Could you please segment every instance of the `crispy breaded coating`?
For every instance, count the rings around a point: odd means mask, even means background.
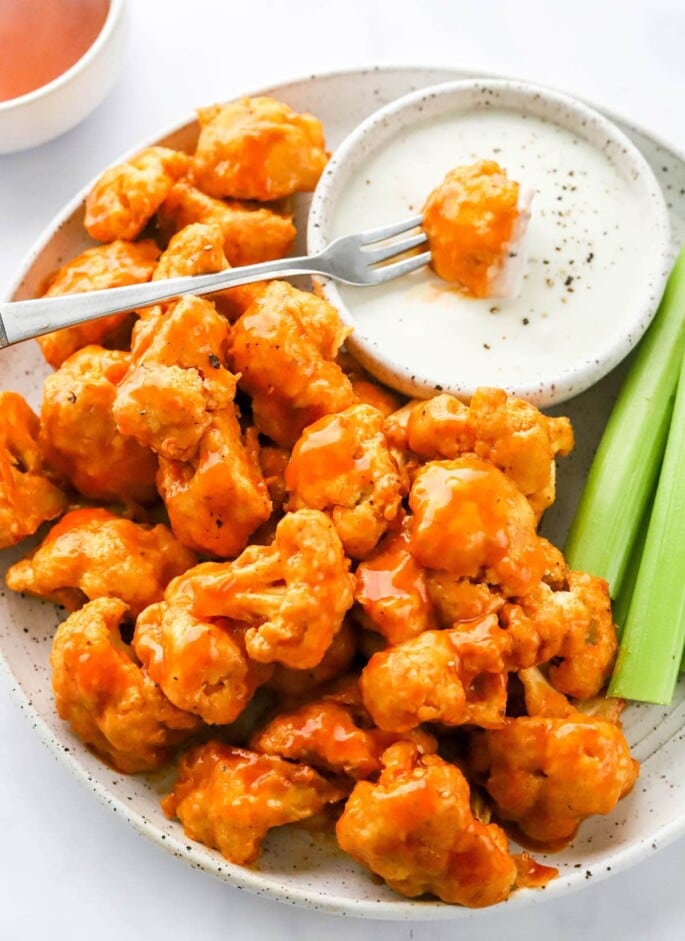
[[[495,811],[500,819],[515,823],[529,840],[557,848],[572,838],[583,819],[591,815],[610,813],[620,798],[630,791],[638,775],[639,765],[630,755],[629,747],[618,724],[608,720],[575,712],[567,717],[521,717],[508,720],[503,729],[478,731],[473,736],[471,762],[495,804]]]
[[[202,190],[214,196],[263,201],[279,199],[300,191],[313,191],[327,161],[323,128],[319,120],[309,113],[298,114],[285,104],[272,98],[261,96],[198,109],[200,134],[193,162],[193,178]]]
[[[243,435],[235,409],[231,407],[211,413],[209,422],[190,461],[181,461],[160,457],[157,486],[166,507],[173,532],[182,543],[195,551],[224,558],[235,556],[244,549],[251,534],[270,517],[271,503],[258,461],[256,436],[249,431]]]
[[[263,840],[271,828],[303,820],[316,814],[328,804],[337,802],[344,793],[306,765],[294,764],[272,756],[260,754],[211,741],[187,751],[180,760],[178,780],[173,791],[161,804],[168,817],[178,817],[188,837],[216,849],[231,862],[241,865],[250,865],[256,861],[260,853]]]
[[[245,626],[222,618],[198,618],[190,610],[192,595],[188,590],[189,581],[204,570],[211,569],[217,563],[205,563],[172,581],[166,592],[164,601],[150,606],[143,611],[136,621],[133,643],[136,653],[152,678],[176,706],[199,716],[208,724],[227,724],[236,720],[253,697],[255,690],[269,679],[273,667],[252,662],[246,654],[244,640]]]
[[[164,147],[152,146],[123,163],[105,170],[86,197],[84,225],[90,236],[98,241],[109,242],[118,239],[132,240],[137,238],[164,200],[175,181],[186,175],[190,166],[189,155]]]
[[[456,622],[469,621],[499,611],[506,601],[493,587],[484,582],[462,577],[456,577],[445,571],[426,570],[426,589],[440,626],[451,626]]]
[[[280,258],[290,253],[296,233],[291,216],[265,207],[257,207],[234,201],[222,201],[204,193],[183,179],[173,186],[157,214],[161,234],[168,239],[174,233],[192,223],[216,223],[223,233],[223,249],[230,266],[241,266]]]
[[[70,723],[75,733],[118,771],[125,773],[154,770],[168,761],[178,746],[200,726],[197,718],[174,707],[134,659],[132,649],[121,640],[119,628],[127,613],[127,605],[117,598],[100,598],[87,604],[61,624],[56,633],[50,658],[56,706],[60,717]]]
[[[497,825],[480,823],[471,812],[468,783],[459,769],[433,754],[422,754],[412,742],[399,742],[388,749],[382,757],[384,768],[376,785],[365,781],[357,783],[337,824],[336,831],[340,847],[374,873],[382,877],[392,889],[410,898],[430,893],[446,902],[475,907],[491,905],[507,899],[517,880],[517,861],[509,854],[507,837]]]
[[[417,404],[411,410],[407,424],[407,447],[425,459],[452,459],[471,452],[495,465],[507,475],[527,498],[538,519],[555,498],[555,457],[568,455],[574,444],[572,428],[567,417],[552,418],[543,414],[534,406],[499,389],[484,387],[476,390],[468,407],[452,396],[444,394]]]
[[[342,411],[355,403],[355,396],[350,382],[334,360],[348,332],[334,307],[313,294],[298,290],[285,282],[275,281],[268,286],[232,327],[230,353],[234,372],[241,374],[240,385],[252,398],[253,414],[256,427],[280,446],[292,447],[306,426],[326,415]]]
[[[113,412],[119,431],[166,458],[183,461],[191,459],[197,451],[200,440],[209,427],[214,413],[233,408],[237,380],[226,368],[228,337],[228,324],[208,300],[187,294],[170,307],[159,319],[145,347],[139,342],[132,353],[131,368],[118,387]]]
[[[357,649],[357,634],[349,618],[345,618],[340,629],[334,636],[321,661],[314,667],[307,669],[298,669],[287,667],[281,663],[276,664],[273,675],[266,685],[283,696],[294,697],[310,696],[313,690],[345,674],[350,668]]]
[[[13,591],[23,591],[63,605],[69,610],[76,610],[87,601],[102,597],[117,597],[126,603],[133,618],[148,605],[161,600],[168,582],[196,563],[195,555],[177,541],[167,527],[161,524],[150,526],[119,517],[100,507],[69,511],[51,530],[39,547],[29,557],[12,565],[6,575],[7,584]]]
[[[118,240],[111,243],[88,249],[61,268],[45,293],[46,297],[73,294],[146,282],[152,277],[160,250],[153,241],[147,240],[136,243]],[[127,338],[127,326],[130,320],[129,313],[112,315],[47,334],[37,339],[47,362],[56,369],[77,350],[91,344],[115,346],[123,346]]]
[[[245,638],[247,652],[251,658],[264,663],[278,662],[297,669],[308,669],[319,664],[343,622],[343,618],[353,601],[354,579],[335,528],[324,514],[316,510],[305,509],[286,514],[277,527],[274,542],[271,546],[249,546],[234,562],[226,563],[192,581],[194,596],[192,611],[197,617],[226,617],[249,626]]]
[[[429,462],[416,474],[409,500],[412,511],[410,550],[420,565],[468,578],[484,578],[488,583],[501,586],[502,592],[509,595],[520,595],[532,589],[540,580],[545,570],[546,552],[536,533],[536,521],[529,503],[507,476],[493,465],[473,456],[464,456],[451,461]]]
[[[39,442],[39,419],[20,394],[8,391],[0,391],[0,549],[12,546],[36,531],[42,523],[60,515],[67,507],[68,499],[61,489],[51,480]]]
[[[480,160],[471,165],[456,167],[448,172],[444,179],[429,195],[423,207],[423,226],[432,255],[431,265],[439,276],[458,285],[466,294],[481,298],[491,296],[493,283],[507,261],[508,248],[515,237],[519,213],[519,183],[509,179],[497,162],[490,160]]]
[[[372,554],[359,564],[356,570],[356,586],[355,600],[361,607],[361,620],[365,627],[381,634],[391,644],[398,644],[425,631],[437,628],[438,624],[428,591],[426,570],[419,566],[409,550],[409,535],[406,518],[402,527],[385,535]]]
[[[80,493],[92,499],[132,501],[145,504],[156,499],[155,477],[157,462],[153,453],[117,430],[112,411],[118,383],[122,380],[130,365],[130,355],[122,351],[110,351],[97,346],[88,346],[76,352],[54,373],[45,379],[41,418],[40,441],[47,459]]]
[[[325,416],[307,427],[294,446],[285,474],[285,480],[289,495],[287,508],[291,510],[309,507],[327,512],[335,525],[346,552],[353,558],[363,558],[369,554],[399,514],[403,492],[402,481],[382,431],[383,417],[381,412],[369,405],[357,404],[337,414]]]
[[[612,671],[618,645],[607,584],[604,580],[582,572],[568,571],[564,587],[555,590],[543,583],[516,602],[506,604],[501,611],[502,624],[507,628],[512,644],[512,661],[516,667],[525,668],[550,661],[549,678],[553,686],[565,694],[581,700],[595,696],[602,690]]]
[[[484,727],[499,727],[503,724],[507,694],[506,659],[508,635],[499,627],[496,616],[488,615],[478,620],[465,623],[450,630],[426,631],[415,637],[374,654],[361,672],[360,685],[364,704],[378,728],[398,732],[406,732],[425,722],[436,722],[449,726],[475,724]]]

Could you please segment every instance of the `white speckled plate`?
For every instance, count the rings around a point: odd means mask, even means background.
[[[56,716],[51,695],[48,662],[51,638],[60,614],[51,606],[0,591],[0,658],[33,726],[49,746],[112,810],[123,815],[135,828],[187,862],[237,887],[290,903],[341,914],[400,920],[464,917],[475,913],[433,901],[409,901],[376,884],[362,869],[338,852],[330,839],[295,827],[271,833],[258,868],[252,871],[230,865],[216,853],[185,839],[180,825],[163,817],[158,799],[167,789],[164,778],[125,777],[112,772],[89,753]],[[626,732],[636,755],[644,764],[636,787],[611,815],[584,823],[576,840],[563,853],[541,859],[559,867],[560,875],[543,891],[526,890],[515,893],[505,905],[516,907],[554,898],[631,865],[685,832],[685,694],[681,683],[671,709],[632,705],[625,714]],[[413,89],[466,76],[456,70],[411,67],[349,72],[320,76],[266,90],[298,109],[310,110],[322,118],[332,147],[372,111]],[[620,381],[620,368],[595,387],[560,408],[573,419],[578,441],[575,453],[560,464],[558,501],[545,518],[545,534],[562,543],[582,482]],[[90,244],[81,227],[84,191],[51,223],[23,267],[13,296],[17,299],[33,296],[47,275]],[[685,160],[662,143],[618,120],[657,173],[669,205],[674,243],[682,244],[685,233]],[[36,408],[46,368],[35,342],[2,353],[2,386],[22,392]],[[158,136],[157,142],[173,146],[191,146],[197,132],[193,121]],[[296,208],[298,231],[304,236],[309,200],[302,198]],[[0,554],[2,571],[26,551],[26,546]]]

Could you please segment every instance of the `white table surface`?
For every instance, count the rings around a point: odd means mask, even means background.
[[[131,0],[133,29],[125,67],[112,93],[84,123],[58,140],[30,152],[0,158],[0,294],[8,286],[21,259],[47,222],[83,184],[123,151],[200,105],[271,83],[338,68],[374,64],[442,64],[524,76],[587,97],[632,118],[685,151],[685,3],[681,0],[582,0],[564,4],[540,0],[392,0],[308,0],[232,2],[228,0]],[[477,941],[499,936],[530,941],[581,939],[585,941],[668,941],[685,938],[685,839],[673,844],[633,869],[564,899],[513,912],[490,911],[453,922],[397,924],[340,919],[248,896],[187,867],[138,836],[58,764],[29,727],[0,674],[0,939],[118,939],[311,939],[399,941],[464,937]]]

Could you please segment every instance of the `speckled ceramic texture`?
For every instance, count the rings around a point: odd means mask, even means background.
[[[62,615],[54,607],[1,590],[0,595],[0,658],[30,724],[52,750],[108,807],[169,852],[235,887],[289,903],[349,916],[404,920],[487,917],[489,910],[469,911],[430,900],[410,901],[375,883],[366,872],[338,851],[330,838],[291,826],[271,833],[256,870],[229,865],[220,855],[186,839],[179,824],[166,819],[160,810],[159,797],[168,791],[171,775],[123,777],[100,763],[55,715],[48,663],[52,634]],[[539,858],[558,867],[561,875],[543,891],[517,891],[506,904],[507,908],[540,903],[582,887],[641,860],[685,832],[685,691],[681,682],[671,709],[631,705],[624,714],[627,734],[636,755],[644,764],[635,790],[607,817],[588,821],[564,853]],[[352,72],[320,76],[268,90],[298,109],[309,109],[323,118],[332,147],[373,110],[417,88],[460,77],[453,69],[404,68]],[[555,411],[570,414],[577,433],[577,450],[560,464],[558,501],[545,517],[545,533],[561,544],[590,461],[621,379],[617,370],[599,384]],[[32,296],[50,272],[90,244],[82,229],[83,192],[49,226],[25,264],[14,295],[18,299]],[[668,199],[675,244],[685,237],[685,162],[677,153],[626,124],[622,125],[657,174]],[[36,408],[40,402],[42,378],[48,373],[36,343],[30,342],[2,354],[2,387],[21,391]],[[156,139],[169,146],[192,147],[198,130],[190,121]],[[1,571],[27,551],[27,545],[0,553]],[[304,233],[309,199],[301,198],[296,207],[300,232]]]
[[[348,344],[371,373],[409,395],[426,396],[440,389],[468,398],[478,385],[497,385],[540,406],[550,406],[582,392],[613,369],[640,339],[654,314],[673,260],[667,211],[661,187],[640,151],[612,121],[588,106],[555,91],[515,80],[474,80],[445,83],[415,92],[380,109],[353,131],[333,154],[313,197],[308,230],[308,249],[314,254],[339,235],[392,221],[381,214],[391,200],[398,219],[411,216],[439,179],[431,177],[437,167],[453,167],[455,146],[490,157],[490,146],[521,162],[518,179],[540,189],[531,207],[540,256],[531,259],[521,302],[472,302],[468,305],[429,269],[375,288],[355,288],[322,278],[320,288],[354,330]],[[603,211],[599,189],[591,195],[576,164],[582,148],[585,159],[600,160],[618,183],[613,212],[630,211],[634,224],[622,229],[611,210],[611,196]],[[471,121],[512,121],[522,137],[507,145],[491,124],[474,126]],[[597,229],[597,241],[588,247],[565,231],[570,225],[579,237],[583,225]],[[615,286],[598,295],[607,304],[587,305],[587,290],[601,283]],[[599,231],[613,227],[617,230],[613,259]],[[565,161],[577,171],[570,187],[561,185]],[[393,150],[402,155],[402,171],[392,159]],[[610,307],[618,290],[624,292],[623,302]],[[537,282],[543,287],[539,295],[529,293]],[[511,134],[511,125],[501,126],[502,135]]]

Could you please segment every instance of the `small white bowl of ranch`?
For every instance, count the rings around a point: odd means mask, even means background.
[[[322,280],[318,286],[352,330],[346,344],[373,375],[408,395],[425,397],[444,390],[467,400],[478,386],[498,386],[543,407],[574,397],[602,378],[630,352],[646,330],[658,306],[673,258],[666,204],[658,182],[640,151],[609,119],[565,94],[515,80],[469,80],[444,84],[417,91],[386,106],[363,122],[334,153],[313,196],[308,229],[308,251],[319,252],[334,238],[422,214],[428,197],[452,169],[493,161],[520,189],[519,208],[526,221],[509,256],[517,277],[492,279],[500,288],[487,296],[473,296],[429,267],[376,287],[355,287]]]

